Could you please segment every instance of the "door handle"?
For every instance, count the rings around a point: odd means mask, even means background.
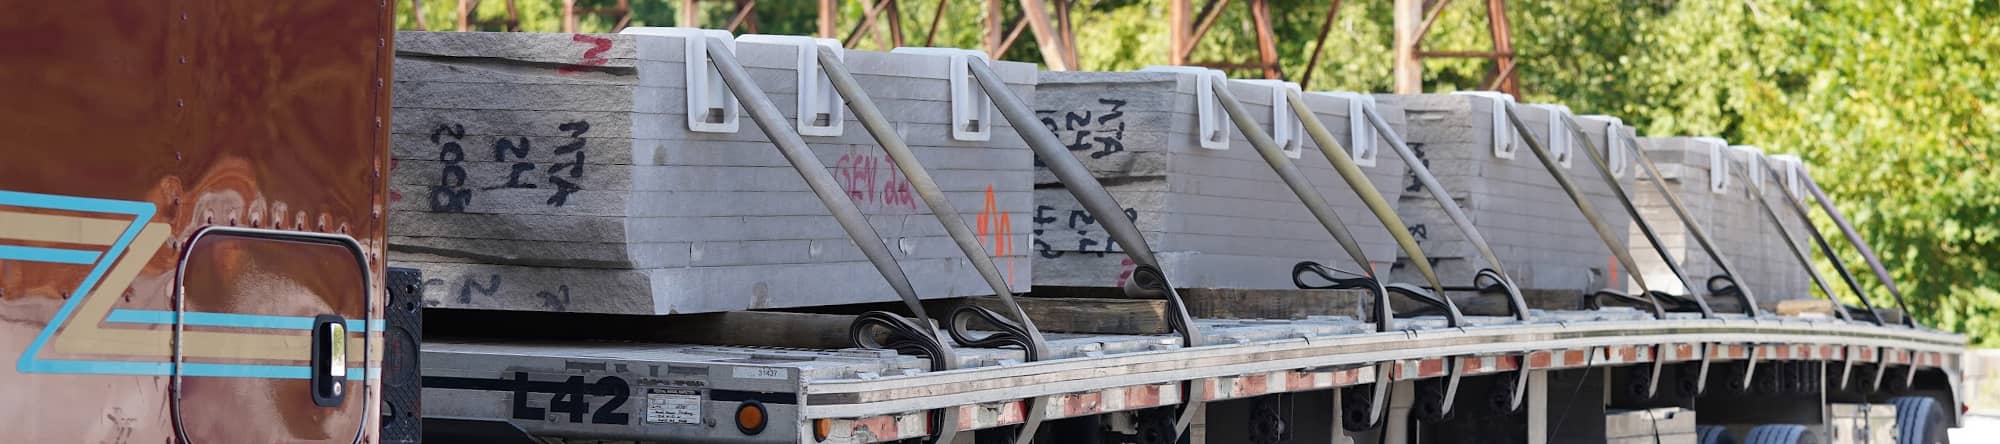
[[[334,315],[320,315],[315,318],[313,332],[311,376],[311,395],[315,404],[324,407],[337,407],[343,403],[346,393],[345,385],[348,369],[346,343],[348,337],[345,319]]]

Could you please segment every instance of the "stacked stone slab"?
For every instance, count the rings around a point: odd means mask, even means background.
[[[1611,278],[1615,265],[1611,252],[1505,118],[1505,97],[1467,94],[1378,95],[1380,102],[1399,104],[1409,121],[1408,141],[1508,267],[1508,271],[1523,289],[1592,291],[1605,288],[1622,289],[1622,282]],[[1444,280],[1451,285],[1468,285],[1478,270],[1490,267],[1427,192],[1421,192],[1412,176],[1399,209]],[[1584,145],[1553,116],[1568,112],[1560,107],[1521,105],[1522,120],[1554,156],[1622,241],[1629,220],[1610,189],[1579,150]],[[1398,280],[1415,280],[1415,267],[1398,266]],[[1584,122],[1586,129],[1595,128],[1595,140],[1604,140],[1604,125]]]
[[[1217,114],[1208,126],[1221,129],[1204,149],[1199,114],[1202,82],[1197,74],[1166,72],[1043,72],[1037,85],[1036,113],[1122,204],[1158,255],[1167,276],[1177,286],[1187,288],[1294,289],[1290,273],[1295,263],[1309,260],[1351,270],[1353,263],[1226,117]],[[1102,229],[1054,178],[1045,172],[1036,176],[1036,285],[1072,287],[1111,287],[1119,285],[1132,267]],[[1316,144],[1300,133],[1294,133],[1297,166],[1334,208],[1374,259],[1385,265],[1394,253],[1393,240],[1333,169]],[[1347,99],[1307,93],[1314,115],[1344,143],[1352,144]],[[1231,90],[1267,132],[1273,130],[1272,94],[1268,85],[1231,82]],[[1375,166],[1364,167],[1372,182],[1394,202],[1404,165],[1391,156],[1371,155]],[[1401,126],[1401,110],[1385,105],[1376,107],[1396,126]]]
[[[1774,309],[1777,301],[1809,297],[1809,277],[1785,244],[1787,240],[1765,214],[1761,205],[1751,193],[1762,193],[1773,205],[1773,209],[1781,211],[1779,219],[1794,236],[1790,241],[1795,243],[1803,241],[1803,228],[1789,209],[1779,207],[1787,196],[1775,183],[1766,170],[1767,157],[1757,147],[1737,145],[1727,149],[1731,176],[1717,214],[1727,220],[1719,220],[1723,253],[1739,267],[1740,282],[1752,288],[1765,308]]]
[[[1726,204],[1724,193],[1726,184],[1717,173],[1728,164],[1714,161],[1724,153],[1726,143],[1720,139],[1685,137],[1641,138],[1642,149],[1658,168],[1667,189],[1682,202],[1693,220],[1718,243],[1723,242],[1718,231],[1723,229],[1718,208]],[[1644,168],[1635,171],[1641,183],[1630,189],[1635,191],[1633,198],[1644,216],[1653,226],[1668,250],[1667,256],[1674,259],[1697,288],[1709,278],[1722,272],[1703,249],[1685,223],[1671,207],[1666,197],[1651,183],[1652,177]],[[1698,288],[1691,293],[1671,272],[1659,253],[1634,229],[1629,240],[1643,277],[1653,289],[1678,294],[1706,295],[1706,290]],[[1711,299],[1710,304],[1723,304],[1730,300]]]
[[[734,104],[721,102],[690,120],[684,39],[664,36],[402,32],[396,44],[390,258],[395,265],[422,269],[427,279],[425,301],[433,307],[638,314],[664,314],[893,301],[898,298],[761,131],[743,115],[732,132],[697,132],[690,127],[728,127]],[[846,64],[915,150],[955,206],[976,226],[1019,292],[1032,283],[1026,258],[1033,183],[1032,153],[1003,123],[992,123],[990,141],[956,140],[951,132],[948,63],[944,57],[849,51]],[[805,139],[895,252],[920,295],[928,298],[991,294],[896,168],[859,123],[839,114],[813,113],[806,123],[845,129]],[[737,44],[736,56],[793,124],[798,126],[799,52],[795,46],[748,43]],[[1033,65],[1001,62],[994,66],[1019,95],[1033,97]]]
[[[1636,137],[1635,130],[1616,117],[1600,115],[1583,115],[1573,119],[1585,132],[1584,138],[1571,140],[1573,166],[1569,171],[1573,178],[1581,182],[1592,203],[1600,213],[1605,214],[1605,222],[1619,233],[1638,233],[1637,228],[1630,223],[1632,214],[1595,167],[1581,150],[1595,148],[1600,159],[1604,160],[1614,179],[1629,198],[1640,184],[1636,182],[1636,170],[1641,168],[1635,163],[1636,149],[1632,144]],[[1610,289],[1630,291],[1629,276],[1634,270],[1622,270],[1622,265],[1612,262],[1606,265],[1610,268]],[[1627,239],[1624,244],[1627,248],[1645,243],[1642,237],[1637,245]]]

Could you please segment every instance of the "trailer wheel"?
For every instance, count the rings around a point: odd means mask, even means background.
[[[1821,444],[1820,438],[1808,428],[1802,425],[1782,424],[1756,426],[1750,430],[1745,439],[1745,444]]]
[[[1373,429],[1377,426],[1375,418],[1371,417],[1370,412],[1373,400],[1373,384],[1352,386],[1341,390],[1342,414],[1342,421],[1343,429],[1352,432],[1359,432]]]
[[[1697,444],[1737,444],[1736,440],[1728,431],[1725,427],[1710,425],[1697,426]]]
[[[1701,376],[1701,370],[1698,364],[1685,364],[1680,366],[1676,372],[1676,382],[1675,386],[1676,392],[1679,398],[1693,398],[1699,395],[1701,391],[1701,386],[1698,378]]]
[[[1908,396],[1891,399],[1897,410],[1896,416],[1898,431],[1898,442],[1905,444],[1941,444],[1948,443],[1946,414],[1944,410],[1934,398],[1922,396]]]
[[[1449,405],[1453,400],[1447,398],[1446,382],[1441,378],[1419,380],[1416,385],[1416,397],[1411,408],[1411,415],[1418,420],[1428,424],[1446,421],[1455,416],[1455,411],[1449,410]]]

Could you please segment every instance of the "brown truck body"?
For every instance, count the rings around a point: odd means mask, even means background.
[[[9,442],[376,442],[382,339],[383,264],[392,5],[378,1],[286,0],[38,1],[9,1],[0,24],[0,126],[0,245],[0,400],[0,429]]]

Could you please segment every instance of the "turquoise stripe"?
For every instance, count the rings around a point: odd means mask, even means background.
[[[196,377],[223,377],[277,379],[308,379],[311,375],[311,369],[307,366],[288,366],[266,365],[187,363],[182,363],[178,372],[183,376]]]
[[[233,313],[185,312],[181,324],[189,326],[301,330],[311,330],[316,319],[311,317],[237,314]],[[175,312],[158,310],[143,310],[119,309],[111,312],[106,318],[106,322],[153,324],[170,325],[175,323]],[[346,327],[350,332],[373,331],[380,331],[384,329],[384,321],[346,320]]]
[[[180,375],[190,377],[215,377],[277,379],[310,379],[312,370],[307,366],[292,366],[228,364],[184,363],[180,367]],[[362,380],[366,379],[365,368],[348,368],[346,380]]]
[[[167,376],[173,373],[173,364],[166,362],[90,361],[49,360],[41,362],[41,367],[52,373]],[[186,363],[181,365],[181,376],[200,377],[224,377],[280,379],[309,379],[311,369],[307,366],[284,366],[262,365]],[[366,380],[366,368],[350,367],[347,374],[347,381]]]
[[[0,260],[11,260],[73,264],[91,264],[97,261],[99,255],[96,251],[20,246],[0,245]]]
[[[163,376],[171,374],[172,365],[168,362],[97,361],[45,360],[35,362],[37,371],[48,373],[124,375],[140,375]]]
[[[114,262],[125,253],[136,236],[156,213],[156,207],[150,202],[79,197],[0,190],[0,205],[126,215],[133,217],[131,222],[115,241],[100,255],[95,252],[33,247],[12,247],[0,251],[0,259],[19,259],[78,264],[93,264],[92,268],[17,360],[16,370],[23,373],[50,373],[163,376],[174,374],[175,366],[169,362],[153,362],[38,359],[39,352],[57,330],[69,321],[77,307],[96,286]],[[311,370],[306,366],[287,366],[189,363],[180,365],[184,376],[204,376],[297,379],[309,378]],[[107,320],[114,322],[173,324],[175,317],[172,311],[117,310]],[[191,313],[193,321],[222,323],[239,322],[292,325],[294,321],[278,319],[243,320],[237,316],[258,316],[217,313]],[[381,331],[382,320],[348,322],[349,330],[362,330],[357,326],[366,325]],[[348,368],[348,380],[365,380],[368,376],[366,368]],[[303,329],[312,328],[309,317]]]
[[[58,329],[67,322],[77,307],[96,286],[115,259],[122,255],[147,222],[153,218],[157,207],[147,202],[76,197],[0,190],[0,204],[71,211],[123,214],[133,216],[132,222],[119,237],[105,252],[44,328],[28,346],[17,361],[16,370],[23,373],[75,373],[159,375],[160,369],[148,364],[113,361],[80,361],[42,360],[37,357],[42,348]]]

